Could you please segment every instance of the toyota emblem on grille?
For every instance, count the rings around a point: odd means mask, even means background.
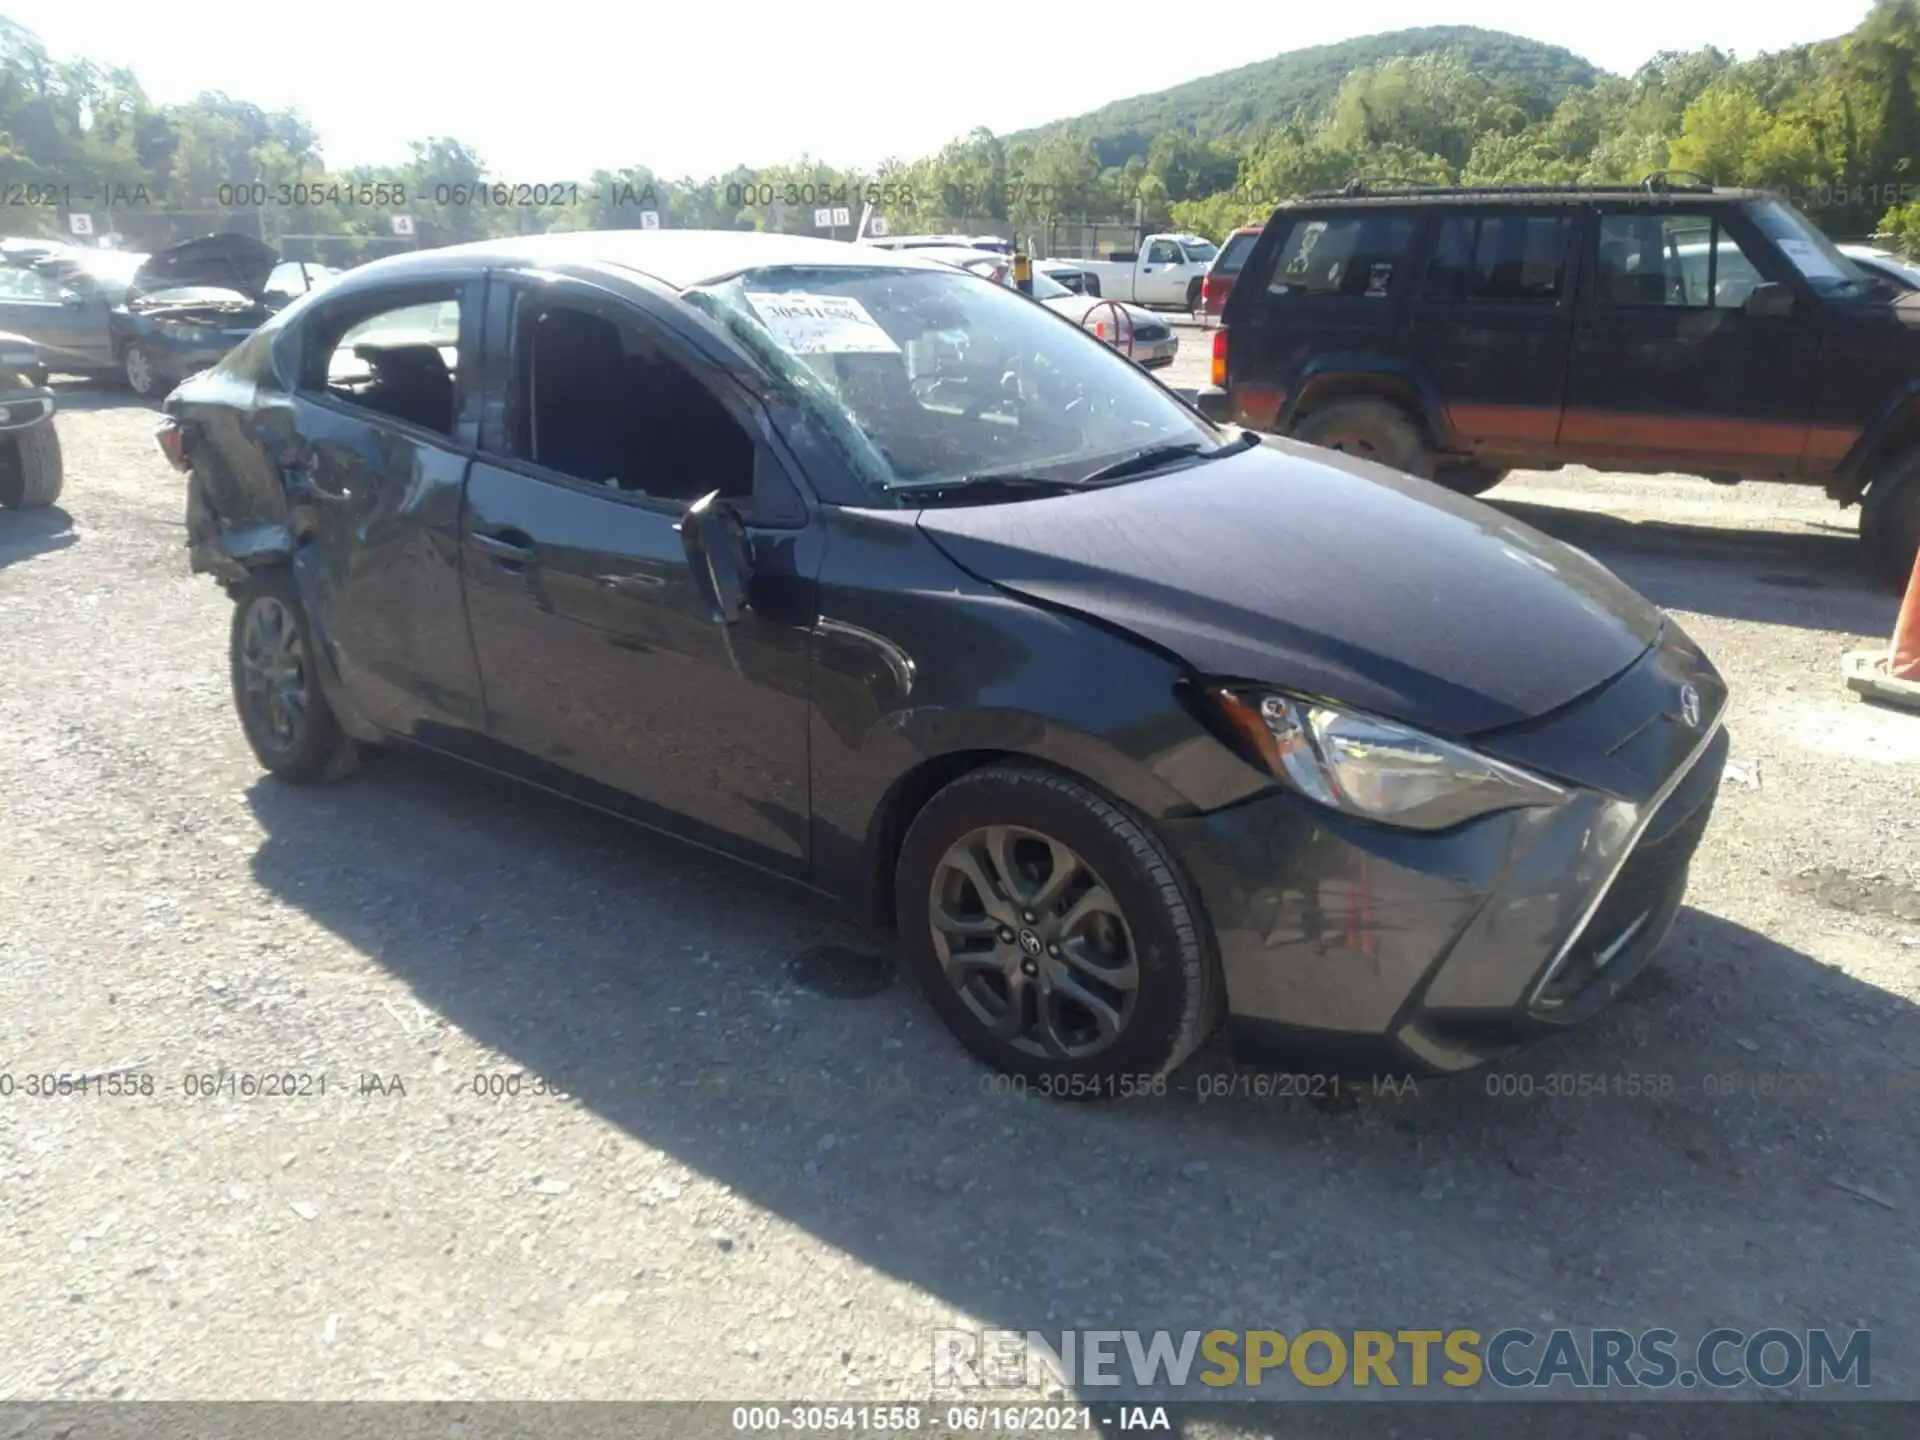
[[[1697,690],[1691,683],[1683,683],[1679,690],[1680,718],[1691,728],[1698,728],[1701,720],[1701,701]]]

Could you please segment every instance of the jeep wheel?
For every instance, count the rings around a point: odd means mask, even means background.
[[[32,509],[50,507],[60,495],[63,482],[62,452],[55,427],[50,419],[24,430],[0,435],[0,509]]]
[[[1469,463],[1440,465],[1433,476],[1436,483],[1463,495],[1479,496],[1500,483],[1510,472],[1504,469]]]
[[[1379,463],[1422,478],[1433,478],[1437,458],[1418,421],[1394,404],[1381,399],[1338,400],[1308,413],[1294,426],[1293,436],[1300,441]]]
[[[1873,480],[1862,503],[1859,526],[1862,546],[1876,581],[1897,595],[1905,592],[1913,573],[1916,554],[1920,552],[1920,450],[1913,450],[1895,459]]]

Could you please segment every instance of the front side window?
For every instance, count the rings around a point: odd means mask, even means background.
[[[1658,215],[1630,213],[1602,216],[1598,231],[1596,299],[1609,306],[1739,309],[1763,276],[1738,241],[1711,217],[1692,215]]]
[[[767,268],[685,292],[684,299],[713,318],[833,437],[875,495],[993,475],[1071,482],[1139,450],[1174,443],[1210,449],[1220,437],[1114,349],[1017,293],[954,269],[836,266]]]
[[[1304,216],[1294,220],[1277,254],[1273,276],[1267,288],[1277,298],[1344,297],[1382,301],[1399,293],[1404,287],[1419,222],[1411,213],[1370,212],[1350,215]]]
[[[413,291],[402,303],[369,299],[321,312],[307,321],[301,345],[299,389],[451,437],[454,427],[461,313],[457,290],[429,297]]]
[[[0,299],[22,301],[56,302],[60,299],[61,287],[50,279],[25,268],[7,265],[0,267]]]
[[[748,433],[717,398],[655,341],[633,317],[528,293],[517,303],[512,344],[513,364],[506,442],[508,456],[580,481],[637,496],[683,504],[715,490],[730,499],[746,499],[753,491],[755,450]]]
[[[1162,240],[1151,243],[1146,259],[1146,263],[1159,265],[1180,263],[1182,257],[1179,249],[1173,242]]]
[[[1427,299],[1461,302],[1475,301],[1556,303],[1560,297],[1566,273],[1566,258],[1572,225],[1570,216],[1521,211],[1489,211],[1448,216],[1441,223],[1424,290]]]

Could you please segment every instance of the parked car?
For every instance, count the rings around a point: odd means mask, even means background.
[[[1036,259],[1031,263],[1035,275],[1044,275],[1056,284],[1074,294],[1100,297],[1101,293],[1098,277],[1074,262],[1051,259]]]
[[[1221,314],[1227,297],[1264,227],[1255,225],[1238,228],[1232,232],[1217,254],[1202,283],[1200,308],[1207,317],[1217,320]]]
[[[1012,242],[1002,237],[987,235],[956,235],[941,235],[864,237],[859,243],[885,249],[908,250],[935,248],[970,248],[1010,254],[1014,248]]]
[[[1140,305],[1193,311],[1199,307],[1202,283],[1219,250],[1202,236],[1158,234],[1149,236],[1140,251],[1116,251],[1104,259],[1076,259],[1071,263],[1097,277],[1102,297]]]
[[[36,345],[27,337],[0,331],[0,373],[9,373],[24,378],[33,388],[45,388],[49,378],[48,368]]]
[[[1676,912],[1727,753],[1724,682],[1682,628],[1592,560],[1489,508],[1375,464],[1212,426],[1107,346],[1014,293],[916,255],[754,232],[624,231],[514,237],[369,263],[278,318],[166,400],[160,448],[186,471],[189,560],[234,597],[229,663],[240,726],[267,771],[302,784],[344,773],[363,744],[412,746],[459,757],[668,830],[843,900],[898,934],[902,957],[946,1025],[977,1057],[1054,1095],[1150,1094],[1224,1017],[1242,1055],[1343,1071],[1454,1072],[1592,1013],[1648,961]],[[431,302],[453,307],[453,359],[385,320]],[[371,361],[371,377],[343,381],[342,355]]]
[[[1651,178],[1637,188],[1346,189],[1279,206],[1249,258],[1213,338],[1213,384],[1199,396],[1207,414],[1376,459],[1471,494],[1483,493],[1510,469],[1584,465],[1607,471],[1698,474],[1717,481],[1773,480],[1822,485],[1841,504],[1862,503],[1861,536],[1871,570],[1888,587],[1904,589],[1920,545],[1920,395],[1910,382],[1920,357],[1920,300],[1894,302],[1794,207],[1771,194]]]
[[[1920,291],[1920,267],[1891,252],[1874,247],[1854,244],[1844,244],[1837,247],[1869,277],[1885,281],[1894,296]]]
[[[43,378],[16,364],[20,354],[11,344],[13,337],[0,336],[0,509],[42,509],[55,503],[62,489],[63,473],[61,448],[54,420],[58,402]]]
[[[1157,369],[1170,365],[1178,355],[1179,341],[1171,326],[1157,314],[1139,307],[1119,306],[1131,322],[1128,356],[1144,368]],[[1031,297],[1077,325],[1086,326],[1089,316],[1109,314],[1109,303],[1099,298],[1076,294],[1051,279],[1037,264],[1032,273]],[[1009,287],[1013,285],[1011,264],[1004,258],[970,250],[928,248],[913,253],[949,264]]]
[[[65,248],[0,269],[0,324],[29,336],[42,348],[51,369],[83,373],[118,372],[137,395],[155,395],[184,375],[211,365],[282,305],[332,274],[321,267],[283,261],[274,250],[247,236],[226,234],[196,238],[155,254]]]

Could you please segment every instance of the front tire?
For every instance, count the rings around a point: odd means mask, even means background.
[[[263,768],[293,784],[313,784],[347,773],[357,755],[355,744],[342,730],[319,684],[312,631],[289,574],[284,568],[256,572],[237,592],[230,636],[230,665],[234,702],[247,740]]]
[[[1066,1098],[1105,1098],[1151,1092],[1203,1042],[1217,1019],[1219,984],[1196,904],[1169,852],[1146,820],[1069,777],[1020,764],[996,764],[962,776],[935,795],[915,818],[903,842],[896,874],[897,917],[909,966],[950,1032],[975,1056],[1002,1073],[1042,1083],[1045,1093]]]
[[[1862,503],[1859,529],[1862,548],[1875,579],[1888,591],[1903,595],[1911,579],[1920,545],[1920,448],[1900,456],[1873,480]]]
[[[63,488],[63,458],[56,428],[50,419],[23,431],[0,436],[0,509],[44,509],[54,504]]]
[[[163,389],[163,381],[149,351],[140,342],[130,342],[123,352],[122,367],[128,387],[137,397],[150,398]]]
[[[1293,428],[1294,439],[1369,460],[1423,478],[1433,478],[1437,459],[1420,423],[1393,402],[1372,398],[1337,400],[1306,414]]]

